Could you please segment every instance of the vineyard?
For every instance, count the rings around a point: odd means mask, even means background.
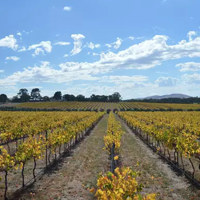
[[[29,178],[32,169],[32,181],[36,181],[36,169],[39,164],[39,169],[43,165],[47,168],[53,161],[57,160],[62,153],[67,151],[80,140],[81,140],[88,131],[93,128],[95,123],[102,117],[103,113],[90,113],[86,112],[76,113],[69,113],[65,112],[55,113],[23,113],[7,112],[5,113],[1,113],[1,123],[0,127],[1,135],[0,134],[1,148],[0,163],[1,177],[5,176],[4,184],[5,184],[4,198],[7,199],[8,182],[15,183],[14,185],[18,186],[20,178],[22,188],[25,187],[26,182],[30,181],[25,179],[26,174]],[[13,174],[12,179],[8,181],[8,173]],[[33,161],[33,168],[31,169],[29,161]],[[16,172],[21,172],[21,178],[14,174],[20,174]],[[27,165],[27,171],[25,168]]]
[[[189,181],[192,186],[200,188],[200,131],[199,127],[200,123],[200,113],[192,111],[170,112],[152,112],[124,111],[113,113],[84,111],[80,112],[76,111],[59,111],[55,112],[49,111],[32,112],[24,111],[0,111],[0,199],[61,199],[61,197],[69,199],[79,199],[79,194],[86,199],[92,199],[105,200],[110,199],[125,200],[142,200],[171,199],[172,190],[169,188],[177,186],[172,185],[170,178],[166,174],[162,175],[169,184],[162,187],[162,181],[159,187],[155,187],[154,175],[160,180],[160,174],[166,173],[159,169],[159,175],[153,170],[156,168],[149,165],[153,162],[151,156],[144,156],[140,153],[148,154],[149,149],[153,150],[152,154],[158,155],[157,161],[160,158],[180,174],[186,177],[185,182]],[[175,195],[186,190],[191,197],[198,199],[199,193],[194,194],[194,192],[185,186],[181,189],[177,190]],[[67,160],[57,172],[53,172],[58,175],[51,179],[48,174],[63,160]],[[48,195],[43,191],[42,187],[49,188]],[[144,143],[147,147],[142,147],[137,138]],[[137,153],[137,149],[133,150],[134,146],[142,149]],[[80,107],[84,105],[91,105],[81,102]],[[60,191],[59,195],[55,192],[55,188]],[[129,134],[127,130],[128,126],[131,129]],[[72,159],[67,158],[70,154]],[[77,184],[71,185],[74,181]],[[113,103],[113,108],[117,105]],[[69,189],[73,187],[73,192]],[[63,175],[60,176],[59,170]]]
[[[199,186],[200,180],[200,173],[199,169],[200,165],[200,142],[199,144],[200,132],[199,126],[200,120],[200,114],[196,112],[167,112],[163,113],[159,112],[154,113],[150,112],[149,113],[139,112],[122,112],[118,114],[121,118],[125,120],[129,127],[143,140],[152,148],[170,162],[174,166],[181,170],[185,175]]]
[[[30,109],[37,110],[41,109],[46,110],[56,110],[77,111],[105,111],[108,109],[113,110],[115,109],[123,111],[153,111],[151,110],[158,111],[174,111],[172,110],[179,111],[190,110],[190,111],[194,110],[194,111],[198,110],[199,112],[200,108],[200,104],[178,104],[156,103],[134,102],[121,102],[117,103],[101,102],[35,102],[29,103],[22,103],[15,105],[12,106],[12,104],[8,107],[4,107],[4,109],[10,110],[19,109],[26,110]],[[3,107],[0,108],[3,109]]]
[[[119,108],[119,106],[117,103],[113,103],[95,102],[43,102],[39,102],[37,103],[24,103],[17,105],[17,108],[25,108],[42,109],[53,109],[70,110],[80,110],[78,111],[87,110],[105,110],[110,109]]]
[[[142,189],[142,185],[138,183],[136,179],[139,173],[137,171],[133,171],[132,169],[128,167],[120,168],[117,166],[119,165],[118,161],[119,159],[121,139],[123,132],[120,122],[116,120],[114,114],[110,113],[108,120],[108,122],[107,133],[105,137],[104,135],[105,149],[108,153],[110,157],[111,163],[111,170],[105,175],[100,176],[97,181],[97,190],[95,194],[95,196],[99,200],[116,199],[120,200],[127,199],[133,199],[138,200],[136,199],[147,200],[155,200],[156,198],[156,194],[149,194],[145,195],[145,196],[141,194]]]

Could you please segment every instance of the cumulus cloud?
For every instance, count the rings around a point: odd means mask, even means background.
[[[84,35],[80,34],[72,34],[71,37],[74,41],[73,44],[74,42],[74,47],[71,52],[72,55],[75,55],[81,52],[82,50],[82,40],[86,37]]]
[[[54,45],[66,46],[70,45],[70,42],[65,42],[62,41],[54,43]]]
[[[194,62],[188,62],[184,63],[180,63],[176,65],[176,67],[180,67],[180,71],[182,72],[189,71],[199,71],[200,69],[200,63]]]
[[[23,52],[27,50],[25,46],[22,46],[24,47],[20,47],[22,48],[17,51],[19,52]]]
[[[52,50],[52,46],[50,41],[42,41],[38,44],[34,44],[28,47],[28,50],[34,50],[34,53],[31,55],[35,56],[40,54],[40,53],[44,54],[46,53],[50,53]]]
[[[189,41],[192,41],[194,35],[195,36],[197,33],[194,31],[189,31],[187,35],[188,35]]]
[[[75,69],[73,63],[71,63],[71,69],[66,69],[66,67],[64,64],[60,64],[59,69],[54,69],[49,62],[45,61],[42,61],[40,66],[29,67],[25,68],[21,71],[16,72],[9,76],[3,79],[0,79],[0,86],[7,85],[15,85],[18,83],[56,83],[64,83],[69,82],[75,80],[97,80],[98,78],[91,76],[89,72],[85,69],[81,70]]]
[[[98,48],[100,48],[100,44],[95,44],[91,42],[87,44],[87,47],[93,50],[93,49]]]
[[[178,80],[176,78],[170,77],[160,77],[154,82],[160,87],[171,87],[175,86]]]
[[[17,41],[14,36],[15,35],[10,35],[8,36],[3,37],[5,38],[0,39],[0,47],[5,47],[10,48],[14,50],[16,50],[18,47]]]
[[[65,11],[71,11],[71,7],[67,6],[66,6],[62,9]]]
[[[120,69],[135,69],[142,70],[152,68],[162,64],[165,61],[178,59],[183,58],[187,58],[200,57],[200,37],[197,36],[190,41],[183,40],[174,45],[170,45],[167,43],[168,37],[164,35],[157,35],[152,38],[139,43],[135,44],[124,50],[114,53],[110,51],[106,53],[101,53],[100,57],[97,61],[93,62],[68,62],[62,63],[55,69],[48,64],[39,66],[30,67],[23,70],[19,71],[8,77],[1,80],[1,83],[6,81],[9,85],[9,82],[32,81],[63,82],[75,80],[100,80],[96,77],[100,77],[102,78],[104,74],[113,70]],[[170,77],[159,77],[154,84],[157,88],[166,86],[165,88],[176,85],[177,81],[176,78]],[[74,53],[79,51],[75,51],[75,49],[82,49],[82,41],[80,45],[77,41],[81,40],[85,37],[82,35],[76,34],[71,37],[78,43],[75,43]],[[129,77],[123,76],[121,79],[121,82],[126,85],[130,84],[131,80],[135,80],[135,77]],[[120,79],[118,76],[112,77],[107,77],[110,82],[116,79]],[[140,84],[141,85],[139,80],[143,77],[139,77],[138,82],[134,81],[133,82],[134,85]],[[125,82],[126,78],[130,82]],[[34,48],[39,48],[38,46]],[[21,78],[16,78],[19,76]]]
[[[105,45],[109,48],[113,48],[116,49],[120,48],[121,45],[123,40],[121,38],[117,37],[117,40],[115,42],[108,44]]]
[[[123,83],[123,84],[127,82],[132,83],[139,83],[148,81],[148,77],[146,76],[138,75],[134,75],[132,76],[103,76],[100,81],[101,82],[108,82],[118,84]]]
[[[183,81],[187,83],[188,85],[188,83],[191,84],[200,84],[200,74],[199,73],[195,73],[193,74],[184,74],[182,77]]]
[[[123,67],[127,68],[142,69],[146,69],[154,67],[161,64],[165,61],[169,60],[173,60],[183,58],[187,58],[200,57],[200,37],[197,37],[190,41],[183,40],[174,45],[168,45],[167,43],[168,37],[164,35],[155,35],[152,39],[146,40],[137,44],[135,44],[124,50],[120,51],[117,53],[109,52],[105,54],[101,54],[100,64],[101,63],[109,64],[109,66],[118,67],[122,68]]]
[[[116,50],[117,49],[120,48],[120,47],[122,43],[122,39],[120,39],[119,36],[113,46]]]
[[[5,60],[11,60],[16,61],[20,60],[20,58],[16,56],[10,56],[5,58],[7,59]]]

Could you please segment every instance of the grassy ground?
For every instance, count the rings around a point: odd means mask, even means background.
[[[158,194],[157,198],[161,200],[195,200],[200,199],[200,195],[199,191],[191,186],[184,177],[177,176],[170,168],[167,164],[160,160],[159,156],[151,151],[140,139],[136,137],[128,127],[121,120],[125,133],[122,138],[120,157],[121,155],[121,161],[123,166],[130,166],[134,169],[141,172],[141,177],[140,175],[139,180],[143,183],[145,187],[144,191],[150,193],[156,193]],[[137,162],[139,162],[139,166],[137,166]]]
[[[85,188],[96,184],[97,177],[100,172],[104,172],[109,170],[109,162],[107,154],[103,149],[104,145],[103,137],[105,133],[107,126],[107,114],[97,125],[88,137],[82,142],[79,145],[76,149],[74,149],[70,157],[66,158],[62,164],[55,170],[48,175],[45,175],[42,179],[35,183],[34,187],[28,190],[20,197],[17,199],[27,199],[48,200],[52,199],[82,200],[86,200],[93,199],[93,195],[88,191]]]

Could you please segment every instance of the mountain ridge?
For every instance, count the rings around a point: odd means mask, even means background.
[[[150,96],[143,98],[139,98],[142,99],[160,99],[175,98],[181,98],[179,99],[191,98],[191,96],[184,94],[174,93],[174,94],[160,95],[156,95]]]

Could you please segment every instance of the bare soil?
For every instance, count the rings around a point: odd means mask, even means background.
[[[89,200],[94,198],[93,195],[86,189],[95,185],[99,173],[103,173],[109,170],[109,162],[107,153],[103,150],[104,144],[103,137],[105,134],[107,126],[107,120],[108,116],[106,114],[101,120],[89,135],[71,152],[70,157],[66,157],[57,167],[48,174],[43,176],[40,180],[35,183],[32,188],[28,189],[22,194],[17,198],[13,198],[16,200],[27,200],[31,199],[40,200],[52,200],[56,199],[63,200]]]
[[[190,184],[186,178],[178,175],[172,170],[168,164],[161,160],[159,156],[146,146],[128,127],[122,120],[120,120],[122,124],[125,133],[122,138],[121,145],[121,150],[120,154],[121,162],[123,166],[131,166],[134,170],[142,172],[139,178],[139,182],[143,183],[144,187],[144,192],[151,193],[157,193],[157,199],[162,200],[200,200],[200,191]],[[138,161],[139,167],[137,164]]]

